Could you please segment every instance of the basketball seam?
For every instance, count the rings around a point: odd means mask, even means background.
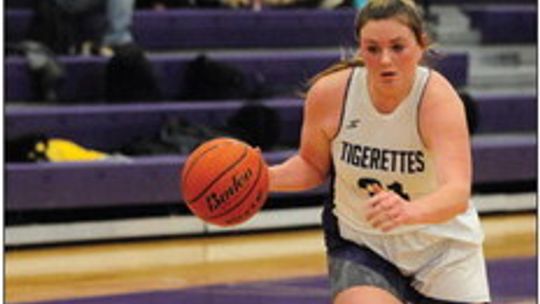
[[[226,143],[219,143],[212,146],[203,152],[201,152],[201,154],[191,162],[188,168],[186,168],[185,172],[186,172],[183,179],[187,180],[188,175],[197,162],[205,155],[215,149],[220,146],[226,145],[230,145],[233,143],[228,142]]]
[[[189,205],[195,202],[201,198],[211,187],[227,173],[239,163],[247,156],[248,148],[244,147],[243,153],[240,157],[240,158],[235,161],[224,170],[213,180],[206,186],[206,188],[202,190],[199,194],[195,196],[195,198],[188,200],[187,198],[186,200],[188,204]]]
[[[256,187],[261,176],[262,168],[262,161],[263,160],[259,159],[257,176],[256,179],[251,187],[241,200],[236,203],[236,204],[232,206],[227,210],[219,214],[216,214],[209,217],[206,219],[214,219],[218,217],[224,216],[230,213],[239,207],[247,198],[253,191]]]

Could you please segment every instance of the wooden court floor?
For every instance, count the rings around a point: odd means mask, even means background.
[[[326,272],[322,232],[318,229],[296,231],[249,234],[203,238],[187,238],[108,244],[99,244],[33,249],[9,250],[5,252],[5,300],[9,303],[75,298],[90,296],[118,294],[156,290],[165,290],[219,283],[235,283],[251,281],[321,275]],[[486,235],[485,250],[487,259],[533,256],[537,253],[537,214],[515,214],[513,215],[483,216],[482,221]]]

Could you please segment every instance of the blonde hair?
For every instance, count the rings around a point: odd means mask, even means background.
[[[419,45],[427,48],[430,42],[425,40],[427,32],[422,17],[422,12],[416,5],[413,0],[371,0],[356,14],[354,30],[355,38],[360,42],[360,33],[362,29],[368,21],[395,18],[411,29]],[[319,73],[309,80],[308,85],[311,86],[319,79],[329,74],[352,67],[364,65],[363,60],[356,55],[352,58],[346,58],[336,63]]]

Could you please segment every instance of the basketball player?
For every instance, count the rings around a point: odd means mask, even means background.
[[[420,65],[429,43],[418,9],[412,0],[371,0],[357,15],[356,30],[359,45],[357,63],[341,64],[322,73],[307,92],[300,146],[297,154],[283,163],[270,168],[270,191],[300,191],[319,186],[329,175],[332,182],[332,201],[325,205],[323,215],[333,304],[370,303],[484,303],[490,300],[482,247],[483,235],[477,213],[470,201],[471,175],[471,153],[464,108],[454,89],[442,75]]]

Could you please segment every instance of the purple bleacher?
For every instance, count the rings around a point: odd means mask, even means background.
[[[185,160],[184,156],[168,156],[138,157],[129,162],[114,162],[50,163],[27,164],[23,163],[6,163],[6,211],[40,210],[70,208],[87,208],[98,207],[131,206],[179,202],[183,199],[179,187],[179,172]],[[536,136],[533,134],[517,136],[489,136],[477,137],[473,142],[474,170],[474,183],[534,181],[536,177]],[[270,164],[282,161],[293,154],[293,149],[273,152],[265,152],[264,156]],[[319,188],[311,192],[318,193],[326,193],[326,189]]]
[[[152,50],[199,48],[241,48],[323,46],[354,46],[353,26],[355,13],[354,9],[321,10],[313,9],[297,9],[277,10],[267,9],[256,13],[250,10],[214,9],[172,9],[164,11],[144,10],[136,11],[134,15],[133,30],[136,40],[145,48]],[[470,16],[473,26],[481,30],[484,43],[527,42],[531,43],[536,41],[536,7],[527,1],[520,1],[510,5],[500,4],[478,4],[480,1],[452,1],[457,5],[461,5]],[[5,11],[6,41],[15,42],[25,38],[33,12],[22,5],[15,9],[9,9]]]
[[[327,46],[351,46],[354,42],[353,29],[355,10],[321,10],[305,9],[283,10],[265,10],[255,13],[249,10],[193,10],[183,9],[159,12],[151,11],[138,11],[135,16],[133,29],[137,39],[145,47],[149,49],[171,49],[204,47],[208,48],[277,47]]]
[[[109,151],[113,151],[137,138],[157,135],[160,127],[167,119],[182,118],[200,124],[219,128],[225,126],[228,119],[241,107],[252,102],[234,101],[217,101],[213,102],[198,102],[142,103],[115,105],[41,106],[7,106],[5,112],[6,139],[13,139],[24,135],[42,132],[49,136],[69,138],[84,146]],[[532,95],[483,95],[473,95],[474,104],[477,109],[478,121],[477,134],[491,133],[534,132],[537,127],[537,106],[536,97]],[[282,122],[279,143],[283,145],[296,145],[299,136],[303,102],[299,99],[286,99],[265,99],[262,103],[276,110]]]
[[[265,85],[269,86],[276,92],[284,92],[289,94],[294,90],[302,87],[310,77],[340,59],[339,51],[305,50],[303,51],[279,52],[264,51],[254,52],[221,53],[209,54],[210,58],[233,65],[246,74],[249,84],[256,76],[265,80]],[[67,78],[59,89],[59,99],[69,101],[92,101],[104,99],[104,78],[107,59],[100,57],[65,57],[59,57],[66,69]],[[157,55],[148,55],[161,89],[165,98],[172,100],[178,99],[184,92],[183,83],[184,73],[188,62],[194,59],[196,55],[192,54],[175,54]],[[5,95],[6,101],[16,101],[33,100],[30,75],[28,67],[24,58],[12,56],[7,58],[4,63],[6,79]],[[462,87],[467,83],[468,57],[466,53],[451,53],[443,57],[435,67],[448,78],[455,87]]]
[[[130,142],[136,138],[149,136],[157,134],[160,126],[168,119],[176,117],[214,127],[223,127],[231,116],[244,105],[253,102],[234,101],[145,103],[110,105],[44,106],[20,106],[8,105],[5,110],[5,137],[10,140],[24,135],[41,132],[50,136],[69,138],[85,146],[112,151]],[[537,104],[535,95],[500,95],[479,94],[472,96],[477,110],[478,120],[477,133],[489,133],[534,132],[537,127]],[[301,99],[284,98],[260,101],[278,112],[282,123],[280,145],[294,145],[298,142],[303,104]],[[135,123],[138,128],[132,128]]]
[[[5,24],[4,22],[5,30],[5,41],[9,43],[12,42],[17,42],[24,39],[28,33],[32,16],[32,11],[27,9],[18,9],[9,9],[4,11],[4,16]]]
[[[530,132],[537,129],[537,115],[538,103],[536,95],[486,94],[477,94],[472,97],[477,108],[478,122],[477,133],[514,132]]]
[[[467,53],[441,53],[441,58],[436,60],[432,63],[430,63],[430,67],[442,73],[450,82],[454,87],[459,88],[466,86],[468,82],[469,66],[469,57]]]
[[[537,177],[536,171],[537,165],[537,140],[535,134],[530,134],[483,135],[473,137],[472,141],[474,166],[474,182],[480,184],[531,181],[535,181]]]
[[[8,106],[6,110],[6,139],[12,139],[26,135],[40,132],[52,137],[59,137],[71,139],[84,146],[111,151],[131,142],[138,138],[148,138],[159,133],[160,128],[167,119],[182,118],[200,124],[215,127],[223,127],[231,116],[244,105],[253,102],[231,101],[218,101],[199,103],[147,103],[119,105],[97,105],[31,107],[25,106],[20,107]],[[302,112],[302,101],[297,99],[278,99],[262,102],[277,111],[282,122],[280,145],[295,145],[298,139]]]
[[[63,208],[94,207],[111,207],[121,205],[132,205],[180,201],[178,189],[178,174],[180,166],[184,161],[184,156],[168,157],[138,158],[134,163],[114,163],[104,162],[47,164],[49,163],[27,164],[8,164],[6,169],[8,173],[6,195],[7,210],[40,210]]]
[[[472,27],[478,29],[481,33],[482,42],[488,44],[517,43],[536,43],[537,39],[537,10],[535,5],[519,4],[510,4],[506,5],[471,5],[462,7],[464,11],[470,18]]]
[[[41,210],[61,208],[98,207],[109,207],[127,205],[141,205],[177,202],[182,200],[179,188],[179,172],[185,160],[185,156],[164,155],[166,156],[138,157],[133,162],[102,162],[68,163],[7,164],[6,201],[6,206],[9,211],[22,210]],[[265,153],[265,157],[269,163],[274,163],[290,155],[292,151],[280,151],[278,152]]]
[[[10,163],[6,165],[6,178],[7,210],[18,210],[129,205],[176,202],[181,200],[178,188],[178,172],[186,157],[179,155],[162,155],[164,156],[136,157],[130,162],[49,163],[28,164]],[[7,106],[6,111],[6,135],[8,139],[27,134],[41,131],[52,136],[65,137],[93,148],[107,146],[111,148],[128,142],[139,135],[156,133],[162,122],[169,117],[184,117],[203,124],[220,125],[244,103],[240,101],[225,102],[138,104],[90,106],[51,107]],[[508,134],[482,134],[473,138],[474,175],[475,183],[488,183],[518,181],[528,181],[536,179],[536,152],[537,142],[535,134],[536,118],[536,103],[530,98],[507,96],[506,104],[513,105],[511,110],[503,106],[499,96],[484,95],[473,99],[477,102],[479,115],[498,109],[508,114],[504,124],[500,124],[501,116],[485,115],[479,122],[479,130]],[[282,120],[281,143],[292,144],[298,141],[302,111],[302,101],[297,99],[265,100],[265,104],[277,110]],[[293,154],[293,150],[264,152],[266,158],[271,164],[280,161]],[[315,193],[325,193],[326,189],[317,189]],[[515,131],[528,131],[524,134],[514,134]],[[522,121],[530,122],[523,126]]]
[[[267,9],[256,13],[250,10],[216,9],[172,9],[164,11],[141,10],[134,12],[133,31],[136,41],[145,48],[151,50],[162,50],[196,48],[240,48],[326,46],[349,46],[354,45],[353,25],[355,12],[351,9],[328,10],[302,9],[275,10]],[[6,35],[7,41],[14,42],[24,39],[30,25],[32,10],[22,9],[11,9],[6,11]]]

